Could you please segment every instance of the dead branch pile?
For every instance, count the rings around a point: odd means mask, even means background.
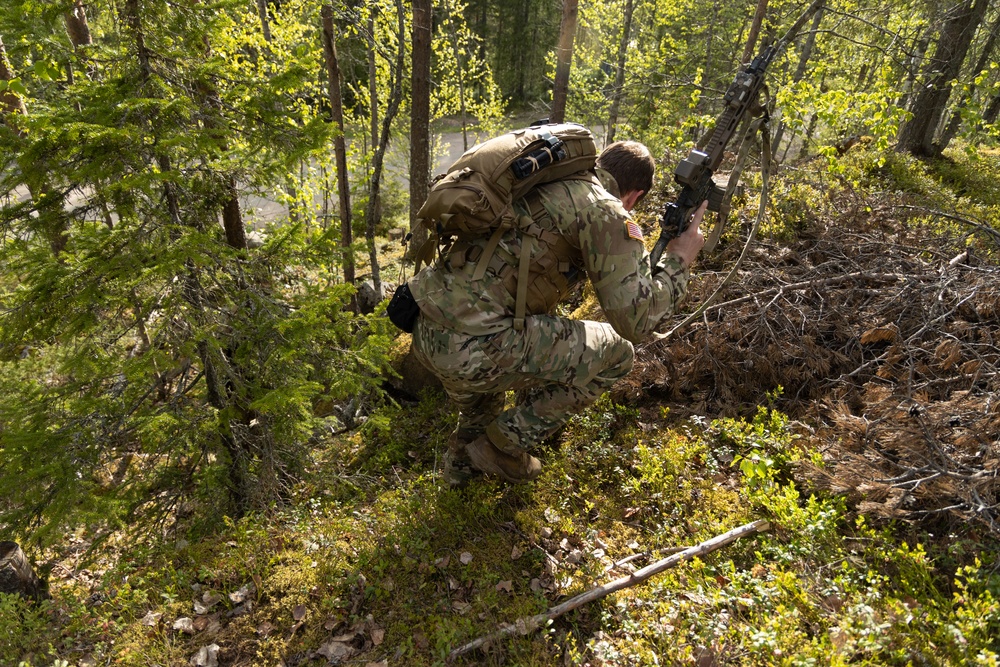
[[[782,386],[781,409],[813,426],[809,436],[826,457],[825,469],[802,467],[798,472],[816,486],[848,494],[859,511],[887,518],[974,518],[1000,530],[1000,401],[998,371],[1000,364],[1000,268],[966,249],[964,238],[941,238],[924,226],[910,225],[877,212],[848,214],[826,227],[815,221],[808,234],[786,247],[766,240],[758,244],[734,281],[698,321],[667,340],[639,346],[635,371],[615,388],[619,398],[633,401],[649,398],[669,403],[683,414],[752,415],[767,393]],[[692,285],[690,310],[714,291],[741,248],[732,246],[699,267],[700,278]],[[977,248],[995,250],[997,239],[980,233]]]

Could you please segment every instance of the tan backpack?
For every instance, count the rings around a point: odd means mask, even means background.
[[[433,259],[434,249],[457,239],[463,240],[492,235],[499,241],[500,234],[515,223],[512,204],[537,185],[554,181],[594,168],[597,156],[596,142],[588,129],[578,124],[562,123],[535,126],[507,133],[472,147],[449,168],[448,172],[436,177],[427,199],[417,213],[415,224],[425,226],[430,232],[430,238],[417,254],[418,266]],[[489,263],[485,253],[480,262]]]
[[[471,148],[433,183],[427,199],[417,213],[415,226],[425,226],[430,236],[416,254],[416,269],[433,260],[436,249],[447,248],[455,241],[490,236],[482,254],[477,260],[473,281],[483,278],[503,234],[517,224],[512,204],[538,185],[580,175],[596,167],[597,144],[589,129],[577,124],[538,124],[499,136]],[[530,236],[525,235],[519,259],[515,299],[514,328],[519,331],[524,329],[529,275],[533,244]]]

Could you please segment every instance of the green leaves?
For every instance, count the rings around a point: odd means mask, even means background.
[[[25,98],[28,94],[27,89],[18,77],[16,77],[9,80],[0,80],[0,92],[9,91],[13,92]]]

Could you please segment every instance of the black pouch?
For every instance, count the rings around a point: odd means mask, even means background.
[[[407,283],[403,283],[395,290],[394,294],[387,307],[386,314],[393,323],[404,332],[412,333],[415,323],[420,311]]]

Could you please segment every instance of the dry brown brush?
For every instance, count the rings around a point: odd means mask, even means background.
[[[780,407],[803,424],[803,435],[824,455],[825,467],[799,466],[796,475],[813,486],[844,494],[858,511],[879,517],[917,520],[972,519],[1000,531],[1000,400],[998,374],[1000,359],[1000,267],[986,258],[1000,247],[996,232],[971,220],[882,200],[848,204],[833,222],[814,220],[787,246],[765,239],[753,249],[738,276],[707,309],[702,318],[666,340],[646,344],[637,350],[636,370],[615,389],[621,398],[666,401],[682,414],[751,415],[770,392],[782,386]],[[692,309],[715,290],[741,250],[736,243],[702,262],[690,296]],[[944,222],[954,223],[942,235]]]

